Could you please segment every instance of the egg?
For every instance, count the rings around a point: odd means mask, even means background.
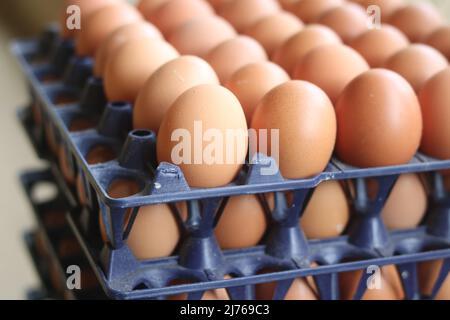
[[[163,64],[179,56],[178,52],[169,44],[161,39],[151,38],[138,38],[127,42],[115,51],[109,58],[106,65],[104,73],[104,85],[106,96],[109,101],[121,101],[134,102],[137,96],[139,91],[143,86],[148,78]]]
[[[306,280],[301,278],[296,278],[292,283],[283,300],[318,300],[317,296],[313,289],[311,288]],[[269,283],[257,284],[255,288],[256,300],[272,300],[276,287],[276,282],[271,282]]]
[[[218,14],[230,22],[237,31],[241,33],[248,27],[263,17],[280,11],[279,3],[274,0],[231,0],[223,3],[218,9]]]
[[[330,9],[320,16],[318,23],[325,25],[334,30],[346,44],[367,30],[368,18],[366,12],[358,5],[350,3],[347,3],[342,6]]]
[[[207,1],[201,0],[171,0],[159,7],[154,16],[152,21],[161,31],[164,35],[168,36],[177,28],[192,19],[206,16],[213,15],[214,11]]]
[[[389,20],[389,23],[404,32],[411,42],[421,42],[435,30],[443,25],[443,19],[439,13],[431,4],[425,3],[415,3],[400,8],[392,14]]]
[[[128,237],[126,243],[134,255],[138,260],[144,260],[165,257],[170,255],[175,249],[180,238],[180,231],[175,217],[170,208],[167,204],[144,206],[140,208],[135,219]],[[111,184],[108,190],[109,196],[113,198],[124,198],[136,194],[141,189],[135,182],[127,180],[117,180]],[[107,243],[106,233],[101,213],[100,215],[100,226],[103,239]],[[130,218],[131,211],[129,209],[125,219],[124,228],[126,228]]]
[[[441,269],[443,264],[443,260],[435,260],[433,261],[426,261],[418,264],[418,270],[420,290],[423,295],[430,296],[438,278]],[[447,275],[444,281],[435,298],[437,300],[450,300],[450,275]]]
[[[403,49],[409,46],[410,43],[407,37],[400,31],[396,28],[386,24],[382,24],[380,28],[376,28],[368,30],[351,41],[349,45],[354,49],[360,53],[372,68],[379,68],[383,67],[388,58]]]
[[[220,289],[216,289],[205,291],[202,297],[201,296],[201,300],[230,300],[230,298],[227,292],[227,290],[223,288],[218,288]],[[167,298],[167,300],[175,301],[186,300],[188,299],[188,294],[186,293],[181,293],[183,294],[172,295]],[[191,280],[177,279],[170,281],[169,286],[181,285],[193,283]],[[231,279],[231,277],[227,275],[223,278],[226,279]]]
[[[447,191],[448,192],[450,193],[450,175],[448,175],[444,177],[444,187]]]
[[[217,9],[226,2],[230,1],[232,0],[207,0],[213,8]]]
[[[257,40],[264,48],[270,57],[276,49],[292,36],[303,28],[303,23],[293,14],[286,12],[280,12],[261,18],[252,25],[245,29],[245,34]]]
[[[292,8],[294,4],[300,1],[301,0],[278,0],[278,2],[283,9],[287,11],[291,11]]]
[[[370,68],[367,63],[361,55],[350,47],[339,44],[323,45],[312,50],[301,59],[294,68],[292,75],[294,79],[309,81],[315,84],[325,91],[334,104],[341,93],[350,81]]]
[[[233,74],[226,84],[226,87],[232,91],[240,101],[246,117],[248,125],[250,123],[256,106],[266,93],[275,87],[290,80],[290,78],[286,72],[279,66],[271,62],[261,62],[249,64],[241,68]]]
[[[255,246],[260,242],[267,228],[267,223],[264,210],[256,195],[243,195],[239,196],[231,197],[228,201],[217,225],[214,231],[217,241],[222,249],[236,249]]]
[[[348,164],[360,167],[370,167],[396,165],[407,163],[411,160],[419,147],[422,130],[422,119],[419,102],[412,88],[405,79],[393,72],[383,69],[372,69],[362,74],[356,78],[345,88],[336,105],[338,128],[336,151],[339,158]]]
[[[161,6],[167,3],[172,0],[140,0],[137,6],[137,8],[139,11],[147,21],[153,21],[158,10]]]
[[[64,5],[63,3],[60,19],[60,35],[64,38],[71,38],[75,36],[79,31],[79,29],[69,29],[67,23],[70,16],[67,11],[70,6],[78,6],[81,16],[81,20],[85,19],[92,13],[108,5],[115,4],[121,2],[118,0],[98,0],[94,1],[90,0],[64,0]],[[72,12],[69,13],[72,14]]]
[[[446,56],[447,60],[450,61],[450,26],[445,26],[437,29],[428,36],[425,42],[427,44],[433,47],[439,51],[445,56]]]
[[[362,297],[362,300],[400,300],[404,299],[404,293],[402,287],[400,277],[394,265],[380,267],[381,271],[378,275],[372,272],[371,273],[371,277],[367,280],[376,280],[369,282],[373,285],[381,285],[377,288],[376,286],[372,288],[367,287],[365,292]],[[362,270],[356,270],[358,271],[343,272],[339,274],[339,280],[341,299],[346,300],[351,300],[355,294],[360,280],[362,276]]]
[[[227,40],[235,37],[236,33],[232,26],[223,19],[215,16],[206,16],[208,17],[197,18],[189,21],[182,25],[172,32],[169,38],[169,42],[182,54],[187,55],[196,55],[202,57],[206,56],[207,53],[219,44]]]
[[[347,200],[346,195],[339,182],[335,181],[328,181],[320,184],[315,190],[300,220],[300,226],[308,239],[319,239],[336,237],[342,234],[348,223],[350,215],[350,208]]]
[[[365,10],[369,8],[371,6],[377,6],[380,8],[381,20],[383,22],[387,22],[393,13],[405,5],[405,0],[353,0],[353,2],[355,2],[361,5]]]
[[[381,212],[381,216],[387,228],[391,230],[412,229],[417,227],[424,217],[426,212],[428,203],[426,190],[418,175],[414,174],[402,174],[395,184],[391,193]],[[369,180],[368,187],[368,192],[372,199],[376,196],[378,188],[376,182],[373,180]]]
[[[423,132],[421,144],[421,151],[428,155],[441,159],[450,159],[450,71],[450,67],[448,67],[437,74],[425,83],[420,92],[419,97],[423,118]]]
[[[108,58],[125,43],[130,40],[148,37],[149,38],[157,38],[162,39],[163,37],[157,28],[151,24],[143,21],[140,21],[125,25],[117,29],[108,36],[98,49],[95,56],[94,75],[98,77],[103,77],[104,71]]]
[[[167,111],[176,99],[184,92],[190,88],[200,84],[219,84],[218,77],[210,65],[202,59],[194,56],[182,56],[168,62],[155,71],[152,75],[146,82],[140,91],[136,100],[133,111],[133,127],[136,129],[146,129],[151,130],[157,133],[163,118]]]
[[[268,59],[267,55],[263,47],[255,40],[247,36],[239,36],[232,39],[224,41],[208,53],[205,58],[216,72],[221,83],[225,83],[233,73],[245,65],[250,63],[264,61]]]
[[[138,11],[132,6],[125,3],[118,5],[112,5],[106,6],[94,12],[81,22],[81,31],[77,34],[76,43],[76,53],[80,56],[91,56],[95,55],[96,51],[104,40],[106,39],[111,32],[122,26],[142,19],[142,17]]]
[[[68,156],[72,156],[67,154],[65,147],[62,145],[60,145],[58,151],[58,155],[59,165],[62,175],[66,181],[69,185],[73,185],[75,183],[76,179],[76,174],[70,165],[69,162]]]
[[[238,99],[227,89],[218,85],[204,84],[189,89],[176,99],[164,117],[158,133],[157,144],[157,158],[159,162],[165,161],[177,164],[181,168],[188,183],[192,187],[216,187],[228,184],[235,178],[245,161],[248,148],[247,127],[245,116]]]
[[[331,29],[322,25],[312,24],[306,26],[304,29],[292,36],[279,47],[274,53],[272,57],[272,61],[278,64],[286,70],[290,75],[298,61],[299,61],[308,53],[315,48],[323,45],[332,44],[338,44],[342,42],[338,35]]]
[[[342,0],[301,0],[292,5],[291,10],[294,14],[298,16],[303,22],[308,23],[312,23],[317,22],[321,15],[327,11],[342,5],[345,2]]]
[[[406,79],[412,86],[417,94],[426,81],[428,80],[434,75],[448,66],[448,63],[445,57],[435,49],[429,46],[420,44],[413,44],[390,57],[386,62],[384,67],[398,73]]]
[[[257,106],[252,119],[251,126],[261,138],[260,130],[267,129],[267,150],[261,150],[262,141],[258,140],[258,151],[276,158],[281,174],[288,179],[299,179],[313,176],[322,172],[326,167],[332,155],[336,137],[336,118],[332,103],[323,91],[313,84],[303,81],[289,81],[274,88],[265,95]],[[272,142],[272,130],[278,130],[279,140]],[[272,147],[273,142],[278,144]],[[279,150],[279,156],[275,153]],[[317,127],[317,123],[322,124]]]

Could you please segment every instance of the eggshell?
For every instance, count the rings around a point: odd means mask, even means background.
[[[325,12],[318,18],[318,23],[328,26],[336,32],[346,44],[364,32],[368,29],[368,16],[365,11],[358,5],[350,3],[347,3],[343,5],[329,10]]]
[[[69,164],[69,159],[67,158],[68,156],[66,150],[62,144],[61,146],[59,146],[58,156],[60,169],[62,174],[64,178],[68,184],[73,185],[75,182],[76,178],[76,174],[72,168]]]
[[[173,31],[169,38],[169,42],[182,54],[195,55],[202,57],[206,56],[207,53],[222,42],[235,37],[236,33],[230,24],[223,19],[215,16],[209,16],[190,20]]]
[[[372,68],[378,68],[383,67],[388,58],[403,49],[409,46],[409,40],[403,33],[396,28],[386,24],[382,24],[380,28],[370,29],[351,41],[349,45],[361,54]]]
[[[434,75],[448,66],[448,63],[445,57],[438,51],[430,46],[419,44],[413,44],[390,57],[385,64],[385,68],[395,71],[405,78],[412,86],[417,94],[422,86]]]
[[[156,27],[149,23],[142,21],[137,22],[125,25],[117,29],[108,36],[100,46],[96,53],[95,57],[94,74],[99,77],[102,77],[109,57],[115,53],[123,44],[130,40],[144,38],[156,38],[163,39],[162,35]]]
[[[294,68],[292,75],[293,79],[305,80],[315,84],[325,91],[334,104],[341,93],[350,81],[362,73],[368,70],[369,66],[362,56],[350,47],[338,44],[330,44],[332,45],[321,46],[312,50],[301,59]]]
[[[446,26],[439,28],[429,35],[426,40],[425,43],[433,47],[439,51],[445,56],[446,56],[447,60],[450,61],[450,26]]]
[[[305,279],[298,278],[293,281],[291,286],[285,296],[283,300],[318,300],[318,298]],[[259,284],[255,286],[256,290],[256,300],[272,300],[273,296],[275,292],[277,283],[274,282]]]
[[[98,0],[94,1],[90,0],[64,0],[64,4],[63,4],[59,22],[60,22],[60,35],[64,38],[71,38],[75,36],[81,30],[77,29],[68,29],[67,24],[67,19],[70,17],[67,11],[70,6],[74,5],[79,7],[81,16],[81,20],[85,20],[90,14],[108,5],[120,3],[120,0]]]
[[[219,289],[209,290],[205,292],[204,293],[201,299],[202,300],[230,300],[230,298],[225,288],[221,288]],[[167,300],[178,301],[183,300],[187,300],[188,298],[188,294],[186,293],[181,293],[183,294],[172,295],[167,298]],[[169,286],[171,286],[187,284],[194,283],[190,280],[178,279],[174,280],[172,280],[169,284]],[[231,277],[227,275],[223,278],[226,279],[231,279]]]
[[[278,2],[283,9],[287,11],[291,11],[294,4],[300,1],[301,0],[278,0]]]
[[[76,53],[80,56],[93,56],[101,44],[108,36],[112,32],[122,26],[142,19],[142,17],[138,11],[132,6],[125,3],[118,5],[112,5],[104,7],[94,12],[81,22],[81,32],[77,33],[76,44]]]
[[[274,13],[280,11],[280,5],[274,0],[232,0],[223,3],[218,9],[218,14],[223,17],[232,24],[235,29],[240,33],[244,31],[248,27],[263,17]]]
[[[261,129],[267,129],[267,150],[261,150],[261,141],[258,141],[260,152],[265,152],[276,158],[276,154],[272,153],[276,146],[272,146],[272,129],[279,130],[279,155],[278,164],[282,175],[289,179],[299,179],[313,176],[323,171],[331,158],[336,138],[336,116],[330,100],[322,90],[313,84],[302,81],[290,81],[276,87],[267,93],[260,102],[253,115],[251,127],[257,130],[259,137]],[[317,127],[317,123],[322,124]]]
[[[172,0],[140,0],[137,6],[137,8],[139,11],[147,21],[152,21],[155,17],[155,15],[160,7],[165,4]]]
[[[304,29],[292,36],[277,49],[272,56],[272,60],[286,70],[290,75],[298,61],[299,61],[308,53],[315,48],[323,45],[332,44],[338,44],[342,42],[338,35],[331,29],[325,26],[312,24],[313,25],[307,25]]]
[[[248,124],[250,124],[256,106],[266,93],[275,87],[290,80],[289,76],[282,68],[275,64],[270,62],[261,62],[246,65],[234,73],[226,84],[226,87],[232,91],[239,100],[243,108]]]
[[[374,5],[379,7],[380,9],[381,17],[381,21],[383,22],[387,22],[393,13],[400,8],[406,5],[404,0],[355,0],[352,2],[356,2],[359,4],[366,10],[370,6]]]
[[[200,84],[220,84],[216,74],[209,64],[200,58],[193,56],[182,56],[164,64],[157,70],[153,74],[146,82],[140,91],[133,110],[133,127],[136,129],[148,129],[157,133],[163,118],[168,109],[179,96],[188,89]]]
[[[178,98],[167,112],[160,127],[157,142],[157,157],[159,162],[176,162],[181,168],[188,183],[192,187],[216,187],[228,184],[235,178],[245,160],[248,148],[247,127],[245,116],[238,99],[227,89],[218,85],[204,84],[189,89]],[[178,141],[170,141],[175,130],[188,136],[181,136]],[[233,134],[233,138],[227,137],[227,131]],[[210,134],[214,136],[208,144],[208,138]],[[219,145],[221,139],[223,148]]]
[[[308,23],[312,23],[316,22],[322,14],[331,9],[335,8],[345,3],[341,0],[301,0],[292,5],[291,11],[300,18],[303,22]]]
[[[228,201],[214,232],[217,240],[222,249],[235,249],[255,246],[260,242],[266,230],[267,224],[265,212],[256,195],[243,195],[241,196],[231,197]]]
[[[430,79],[426,83],[422,88],[419,94],[419,98],[422,110],[423,120],[423,132],[421,146],[421,151],[428,155],[441,159],[450,159],[450,72],[450,67],[448,67],[437,74]]]
[[[262,18],[257,21],[246,29],[244,33],[249,36],[257,40],[264,48],[269,56],[272,55],[274,51],[288,39],[303,28],[303,23],[293,14],[286,12],[279,12]]]
[[[401,281],[398,272],[394,266],[381,266],[380,283],[380,288],[372,288],[374,289],[367,288],[361,299],[363,300],[400,300],[404,299],[404,293],[401,285]],[[339,280],[341,299],[345,300],[349,300],[353,299],[362,276],[362,270],[355,271],[345,272],[339,274]],[[372,278],[376,275],[372,272]]]
[[[72,120],[69,126],[69,131],[72,132],[78,132],[94,128],[96,126],[97,122],[91,119],[87,118],[79,117],[81,118],[76,118]]]
[[[421,42],[435,30],[443,25],[443,19],[437,10],[430,4],[422,2],[424,3],[420,3],[410,4],[399,9],[393,13],[389,20],[389,23],[401,30],[409,38],[411,42]]]
[[[206,55],[206,59],[216,72],[221,83],[225,83],[233,73],[245,65],[255,62],[266,61],[268,58],[262,46],[255,40],[247,36],[240,36],[223,42],[214,48]]]
[[[418,175],[414,174],[405,174],[400,176],[393,189],[382,211],[381,216],[387,228],[391,230],[408,229],[416,228],[422,220],[426,212],[428,203],[427,198],[427,194],[423,184]],[[368,185],[368,191],[371,196],[376,196],[377,189],[377,185],[373,180]]]
[[[315,190],[311,199],[306,208],[300,221],[300,226],[308,239],[319,239],[335,237],[339,236],[344,230],[349,220],[350,210],[346,196],[339,182],[335,181],[328,181],[320,184]]]
[[[104,85],[106,95],[109,101],[123,101],[134,102],[137,96],[139,91],[143,86],[148,78],[163,64],[179,56],[177,51],[171,45],[160,39],[140,38],[129,41],[123,45],[108,59],[104,75]]]
[[[230,1],[232,0],[207,0],[210,4],[210,5],[216,9],[218,9],[222,4],[226,2]]]
[[[337,102],[336,109],[338,128],[336,151],[339,158],[349,164],[360,167],[370,167],[394,165],[408,163],[417,151],[420,142],[422,129],[422,119],[419,102],[412,88],[402,77],[395,73],[384,69],[372,69],[360,75],[347,86]]]
[[[159,7],[153,18],[152,22],[159,28],[164,35],[168,36],[177,28],[192,19],[206,16],[213,15],[214,11],[207,1],[201,0],[171,0]]]
[[[436,260],[419,263],[418,267],[419,282],[421,293],[428,296],[432,294],[432,291],[436,282],[443,264],[443,260]],[[450,275],[447,275],[444,281],[435,298],[437,300],[450,300]]]

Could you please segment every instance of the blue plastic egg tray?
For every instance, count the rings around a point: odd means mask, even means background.
[[[217,288],[226,288],[231,299],[255,299],[255,284],[276,281],[277,285],[273,299],[283,299],[293,280],[298,277],[313,276],[317,285],[321,299],[339,299],[338,273],[362,269],[375,265],[395,265],[402,280],[406,299],[420,299],[417,272],[418,261],[445,259],[430,299],[434,297],[450,270],[450,197],[445,191],[440,171],[450,169],[450,160],[442,161],[418,153],[409,164],[376,168],[355,168],[333,158],[323,173],[309,179],[293,180],[284,179],[280,174],[269,176],[260,175],[261,169],[272,164],[274,159],[260,155],[253,164],[246,164],[234,182],[224,187],[203,189],[189,187],[180,168],[168,163],[156,163],[155,155],[156,137],[154,133],[144,130],[131,130],[132,105],[122,102],[107,102],[103,92],[102,80],[92,77],[92,59],[75,57],[73,42],[59,39],[55,29],[50,29],[39,39],[14,42],[12,49],[30,86],[32,107],[22,114],[22,120],[39,154],[56,162],[55,151],[63,149],[70,170],[58,178],[59,186],[71,200],[73,207],[67,217],[71,226],[109,296],[117,299],[163,299],[173,294],[188,293],[188,299],[200,299],[205,291]],[[164,203],[171,204],[187,200],[188,217],[185,221],[179,220],[183,235],[175,256],[145,261],[137,261],[126,244],[126,238],[140,206]],[[302,212],[317,185],[328,180],[352,181],[355,187],[355,198],[352,202],[353,216],[344,236],[332,239],[307,241],[299,225]],[[261,244],[253,248],[223,251],[219,248],[213,232],[229,196],[257,194],[263,205],[265,193],[275,193],[275,209],[271,211],[265,206],[270,224]],[[404,173],[426,173],[432,187],[429,212],[420,227],[414,230],[388,232],[379,215],[399,175]],[[122,199],[114,199],[107,194],[110,184],[119,179],[127,179],[138,183],[142,189],[138,194]],[[85,158],[92,148],[99,145],[108,147],[117,155],[115,160],[90,166]],[[81,208],[77,201],[72,181],[67,182],[67,175],[72,177],[81,176],[89,203]],[[97,124],[92,128],[76,132],[69,131],[72,122],[81,117]],[[367,195],[365,182],[367,178],[377,179],[379,186],[378,194],[373,201]],[[105,245],[99,240],[98,218],[100,210],[110,245]],[[370,274],[363,273],[354,299],[361,299],[366,289],[366,281]],[[288,206],[284,191],[293,191],[293,202]],[[126,211],[132,208],[131,224],[124,225]],[[191,283],[171,286],[172,281],[182,279]],[[278,270],[267,274],[257,274],[262,270]],[[223,280],[225,275],[230,275],[233,279]],[[312,261],[319,265],[311,268]]]

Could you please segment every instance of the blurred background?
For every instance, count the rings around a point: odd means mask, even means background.
[[[18,179],[19,172],[29,169],[38,169],[45,166],[36,157],[16,119],[16,111],[27,104],[29,98],[25,82],[14,60],[9,52],[9,44],[12,39],[18,37],[30,37],[40,33],[46,24],[57,19],[62,6],[63,0],[0,0],[0,93],[2,105],[0,109],[0,144],[3,149],[0,156],[0,218],[0,299],[24,299],[28,289],[39,286],[38,279],[25,248],[23,238],[24,232],[32,229],[35,222],[30,208],[24,198]],[[450,0],[411,0],[411,2],[427,1],[436,5],[442,14],[450,20]]]

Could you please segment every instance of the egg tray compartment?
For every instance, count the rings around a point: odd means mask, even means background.
[[[65,213],[68,209],[69,205],[62,192],[58,190],[57,185],[50,170],[44,171],[32,171],[23,173],[20,178],[24,191],[33,209],[34,214],[38,223],[38,227],[35,231],[25,233],[24,240],[37,272],[43,285],[40,291],[41,295],[34,298],[39,299],[61,299],[78,300],[105,299],[106,296],[97,280],[95,287],[77,290],[72,290],[66,289],[66,276],[65,272],[68,266],[75,265],[79,266],[82,272],[94,272],[81,250],[69,253],[65,253],[64,243],[69,241],[78,245],[77,241],[70,229],[65,218]],[[34,190],[43,184],[50,185],[58,192],[53,198],[40,202],[33,198]],[[51,272],[57,272],[57,284],[52,277]],[[54,215],[46,217],[49,212],[58,212],[60,217]],[[49,224],[54,217],[58,219],[57,223]],[[38,236],[40,240],[36,240]]]
[[[67,148],[74,172],[81,172],[92,207],[97,197],[106,225],[107,233],[116,250],[111,250],[112,257],[120,256],[119,251],[123,248],[122,227],[121,219],[125,208],[135,208],[143,205],[200,199],[211,199],[236,195],[312,188],[322,181],[373,177],[392,176],[409,172],[424,172],[450,168],[450,161],[438,161],[419,154],[407,165],[379,168],[361,169],[348,166],[333,158],[325,172],[311,179],[299,180],[285,180],[279,175],[263,176],[259,173],[261,168],[273,163],[272,159],[263,156],[254,164],[245,166],[236,182],[224,187],[208,189],[191,189],[186,183],[182,173],[177,166],[161,163],[152,174],[151,169],[153,150],[149,156],[150,147],[154,144],[154,135],[140,131],[130,133],[126,143],[116,136],[116,147],[124,149],[119,160],[89,167],[84,159],[87,141],[91,143],[97,139],[101,140],[105,132],[92,130],[70,135],[62,116],[64,108],[55,107],[52,101],[55,92],[69,89],[79,93],[82,78],[88,78],[86,59],[72,60],[63,83],[42,84],[37,76],[35,68],[27,63],[25,51],[29,54],[31,46],[27,42],[22,48],[22,43],[16,43],[14,51],[18,57],[42,109],[50,125],[54,126],[62,144]],[[141,182],[143,188],[141,194],[125,199],[112,199],[106,193],[109,183],[118,178],[129,178]],[[103,105],[92,101],[100,101],[89,97],[101,98],[99,80],[91,79],[80,97],[79,112],[86,110],[101,110]],[[363,231],[358,233],[361,240],[353,235],[352,241],[372,250],[373,244],[366,245],[364,238],[384,239],[384,231],[379,226],[379,219],[360,218],[360,225],[365,225],[367,230],[377,230],[378,234],[371,237],[365,236]],[[121,262],[115,263],[120,259],[112,258],[109,265],[108,279],[116,278],[117,269],[125,265]],[[110,124],[102,128],[115,128],[119,122],[124,127],[130,126],[128,114],[125,120],[114,116],[109,117]],[[439,233],[448,226],[448,213],[438,215],[441,223],[435,223],[438,227],[432,228],[435,233]],[[66,43],[60,43],[56,48],[60,51],[65,48]],[[105,108],[103,119],[108,118],[107,115],[111,108]],[[289,236],[280,231],[279,238]],[[112,103],[109,107],[117,107],[118,103]],[[97,83],[97,88],[93,89],[92,82]],[[70,83],[78,85],[67,87]],[[124,254],[122,260],[129,258]],[[36,41],[34,49],[39,47]],[[74,110],[78,107],[73,105]]]

